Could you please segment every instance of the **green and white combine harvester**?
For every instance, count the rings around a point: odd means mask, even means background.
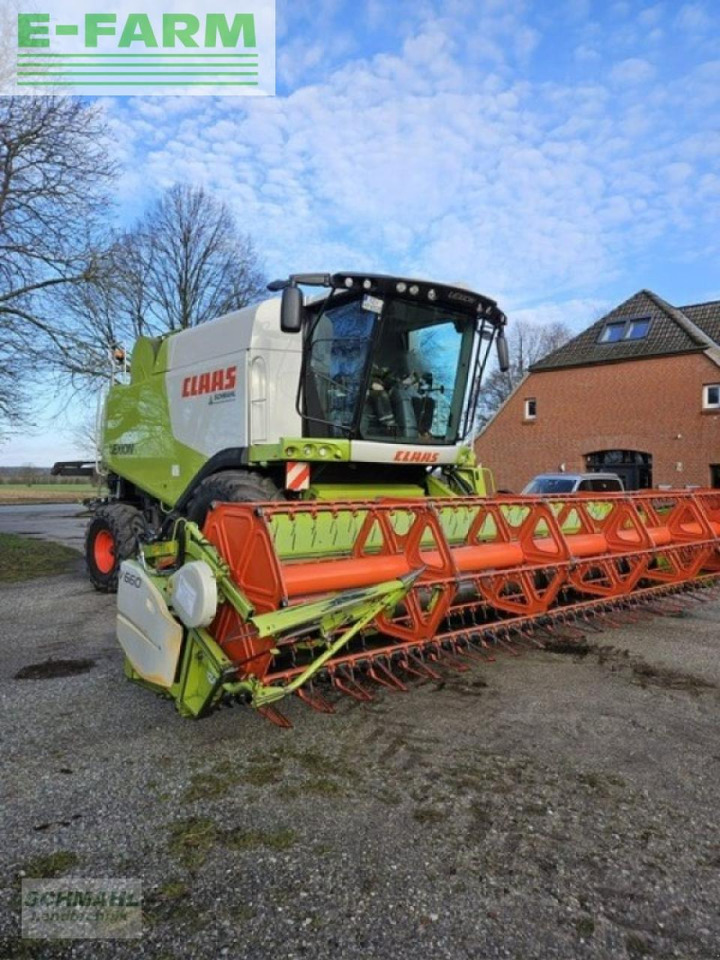
[[[269,287],[283,295],[163,338],[140,337],[132,352],[128,375],[115,377],[104,406],[100,461],[110,497],[95,505],[86,540],[87,567],[96,589],[118,592],[117,632],[129,678],[172,698],[183,715],[201,716],[228,700],[247,702],[278,724],[289,723],[274,704],[293,692],[319,711],[333,712],[326,691],[332,688],[360,700],[372,700],[371,683],[402,690],[410,678],[439,678],[441,668],[467,669],[468,663],[567,623],[644,602],[667,603],[661,596],[713,581],[719,570],[720,497],[713,493],[671,492],[560,498],[495,497],[489,471],[477,465],[471,442],[484,369],[495,341],[501,367],[508,367],[504,315],[494,301],[460,286],[373,274],[294,275]],[[304,303],[302,286],[325,287],[325,294]]]

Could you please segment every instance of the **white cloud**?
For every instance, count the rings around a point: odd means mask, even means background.
[[[655,69],[652,64],[643,59],[637,58],[629,58],[614,65],[610,72],[611,79],[614,83],[619,85],[644,83],[651,80],[655,75]]]
[[[591,11],[591,0],[565,0],[562,11],[563,20],[569,20],[570,22],[586,20],[589,16]]]
[[[564,323],[576,333],[586,328],[610,311],[615,304],[609,300],[597,298],[577,298],[559,302],[539,303],[530,307],[509,310],[509,322],[516,320],[539,325],[557,323]]]
[[[540,36],[539,32],[528,27],[521,27],[516,31],[514,39],[514,45],[516,54],[522,58],[528,57],[536,48],[540,40]]]
[[[691,165],[685,162],[673,162],[665,166],[662,171],[669,183],[679,184],[684,183],[693,174],[693,169]]]
[[[580,63],[588,63],[600,61],[602,58],[598,50],[587,44],[580,44],[575,49],[573,53],[575,60]]]
[[[647,7],[639,12],[637,18],[639,23],[646,27],[650,26],[654,26],[660,22],[663,17],[665,10],[665,6],[662,2],[651,6]]]
[[[279,99],[170,101],[162,123],[165,100],[117,105],[128,150],[137,152],[127,192],[139,194],[182,178],[206,182],[230,203],[266,258],[268,272],[358,267],[465,280],[507,303],[578,301],[609,283],[672,226],[671,243],[699,244],[692,221],[708,220],[719,211],[712,181],[704,181],[702,213],[697,214],[699,178],[720,144],[682,123],[695,93],[708,102],[717,94],[717,64],[700,64],[678,80],[635,90],[634,83],[652,78],[653,66],[635,57],[614,65],[613,80],[621,89],[600,81],[584,84],[532,82],[509,70],[506,58],[512,27],[524,25],[522,5],[484,4],[474,30],[466,36],[448,26],[455,5],[444,5],[443,14],[410,31],[397,50],[318,69],[318,81]],[[498,53],[484,49],[474,58],[479,35],[498,47]]]
[[[704,7],[700,4],[686,4],[681,6],[675,19],[676,25],[682,30],[694,33],[704,31],[712,26],[712,20]]]

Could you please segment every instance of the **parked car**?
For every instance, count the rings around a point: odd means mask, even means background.
[[[547,495],[590,492],[622,492],[624,488],[622,481],[616,474],[608,473],[548,473],[537,475],[526,486],[521,493],[529,495]]]

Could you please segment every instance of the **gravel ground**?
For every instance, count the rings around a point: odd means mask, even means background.
[[[684,616],[644,618],[634,624],[592,635],[572,652],[528,652],[401,693],[380,692],[372,705],[342,700],[334,717],[315,713],[296,700],[285,710],[295,728],[281,731],[245,709],[223,710],[200,722],[181,720],[170,704],[125,681],[113,633],[113,599],[95,594],[79,573],[0,589],[0,693],[3,711],[2,800],[5,857],[0,904],[0,957],[186,958],[524,958],[720,958],[720,842],[716,825],[720,765],[720,665],[717,630],[720,602],[692,603]],[[59,864],[68,875],[143,879],[144,932],[141,940],[50,942],[18,939],[18,880]],[[85,659],[74,676],[16,679],[18,670],[53,659]]]

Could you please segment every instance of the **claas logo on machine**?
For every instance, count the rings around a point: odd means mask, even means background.
[[[182,394],[183,398],[220,393],[226,391],[232,391],[236,388],[237,372],[236,365],[186,377],[183,381]]]
[[[406,450],[401,450],[395,453],[394,461],[421,463],[433,463],[438,461],[438,452]]]

